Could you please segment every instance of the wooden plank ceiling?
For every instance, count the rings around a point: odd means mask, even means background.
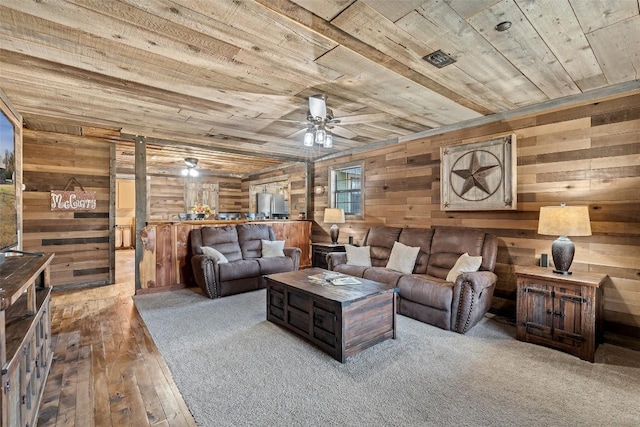
[[[85,129],[106,129],[124,136],[115,139],[132,140],[136,135],[148,138],[150,150],[148,164],[159,169],[181,163],[185,156],[199,157],[203,166],[222,174],[247,173],[289,161],[310,160],[326,154],[352,149],[438,127],[638,79],[640,64],[640,29],[639,0],[214,0],[42,0],[14,0],[0,4],[0,87],[24,116],[27,128],[86,133]],[[334,149],[302,147],[309,95],[327,94],[327,105],[342,122],[334,128]],[[440,49],[457,62],[439,69],[422,58]],[[132,164],[131,143],[118,146],[118,164]],[[498,32],[494,27],[505,20],[513,23],[508,31]]]

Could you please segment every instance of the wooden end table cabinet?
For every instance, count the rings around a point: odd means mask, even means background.
[[[322,285],[311,283],[306,276],[326,271],[316,268],[312,268],[286,273],[279,273],[266,276],[267,282],[267,320],[284,327],[314,344],[343,364],[348,357],[387,339],[396,339],[397,316],[397,287],[359,278],[362,283],[358,285],[336,286],[330,284]]]
[[[553,273],[551,269],[539,267],[517,267],[515,273],[517,277],[517,327],[516,338],[519,340],[547,346],[569,353],[587,361],[594,362],[594,356],[598,345],[602,340],[602,283],[607,275],[578,272],[566,276]]]
[[[345,248],[344,244],[320,243],[312,243],[312,266],[320,268],[327,269],[328,267],[326,258],[327,254],[334,252],[345,252]]]

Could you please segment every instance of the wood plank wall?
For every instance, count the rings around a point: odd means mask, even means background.
[[[149,175],[149,222],[168,221],[179,221],[178,214],[185,212],[188,208],[184,206],[184,178],[180,176],[154,175]],[[233,177],[223,177],[209,176],[202,174],[197,178],[200,182],[213,184],[217,183],[219,186],[218,212],[240,212],[242,207],[242,200],[241,179]]]
[[[571,270],[590,271],[609,274],[604,287],[605,330],[617,332],[640,337],[640,190],[640,94],[631,94],[599,102],[465,129],[314,163],[314,185],[327,185],[329,166],[357,160],[365,160],[365,219],[341,225],[340,241],[344,242],[353,234],[357,243],[369,226],[382,225],[409,227],[426,227],[442,225],[477,227],[496,234],[500,240],[496,272],[499,278],[492,310],[515,314],[515,288],[514,266],[537,264],[541,253],[550,253],[550,246],[555,237],[536,234],[540,206],[567,204],[585,204],[589,206],[593,235],[588,237],[575,237],[576,254]],[[517,134],[518,211],[472,212],[445,212],[440,210],[440,146],[473,142],[509,133]],[[322,223],[322,213],[328,202],[327,194],[313,198],[314,241],[328,241],[328,224]]]
[[[261,183],[267,180],[276,180],[280,177],[288,176],[290,187],[289,203],[290,219],[298,219],[301,213],[307,214],[307,201],[307,164],[302,162],[297,163],[293,163],[281,168],[277,168],[269,171],[253,174],[242,180],[242,201],[241,212],[250,212],[249,202],[249,189],[252,184]]]
[[[219,185],[219,208],[218,212],[242,212],[242,208],[245,198],[247,198],[247,194],[242,192],[242,183],[240,178],[227,177],[229,178],[219,177],[217,181]]]
[[[110,168],[113,144],[104,139],[51,132],[34,131],[25,129],[23,133],[23,175],[25,187],[23,194],[23,249],[29,251],[56,252],[51,267],[51,281],[54,287],[67,287],[88,284],[109,284],[113,271],[110,244],[109,202],[112,196]],[[76,178],[87,191],[96,191],[97,210],[89,212],[70,212],[50,211],[50,190],[63,190],[71,178]],[[76,185],[74,189],[81,190]]]

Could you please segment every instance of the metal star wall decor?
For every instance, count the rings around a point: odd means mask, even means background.
[[[498,189],[501,179],[490,183],[488,179],[491,175],[495,175],[496,172],[501,174],[502,166],[500,162],[492,153],[486,152],[473,151],[459,158],[454,167],[467,157],[471,157],[470,165],[463,169],[455,169],[451,172],[465,180],[461,188],[453,188],[457,195],[466,200],[482,200],[492,195]],[[483,154],[487,154],[496,160],[495,164],[485,164]],[[483,193],[477,194],[472,197],[464,197],[471,189],[478,189]],[[484,160],[479,160],[481,155]]]
[[[441,148],[442,165],[441,170],[441,210],[493,210],[516,209],[516,141],[515,134],[505,137],[463,145]]]

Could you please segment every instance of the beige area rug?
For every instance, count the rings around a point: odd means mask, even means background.
[[[608,344],[600,345],[593,364],[555,350],[517,341],[514,327],[486,318],[465,335],[446,331],[398,315],[398,338],[381,343],[349,359],[343,365],[292,333],[265,320],[265,290],[211,300],[189,289],[134,297],[136,305],[196,420],[202,426],[554,426],[640,426],[640,353]]]

